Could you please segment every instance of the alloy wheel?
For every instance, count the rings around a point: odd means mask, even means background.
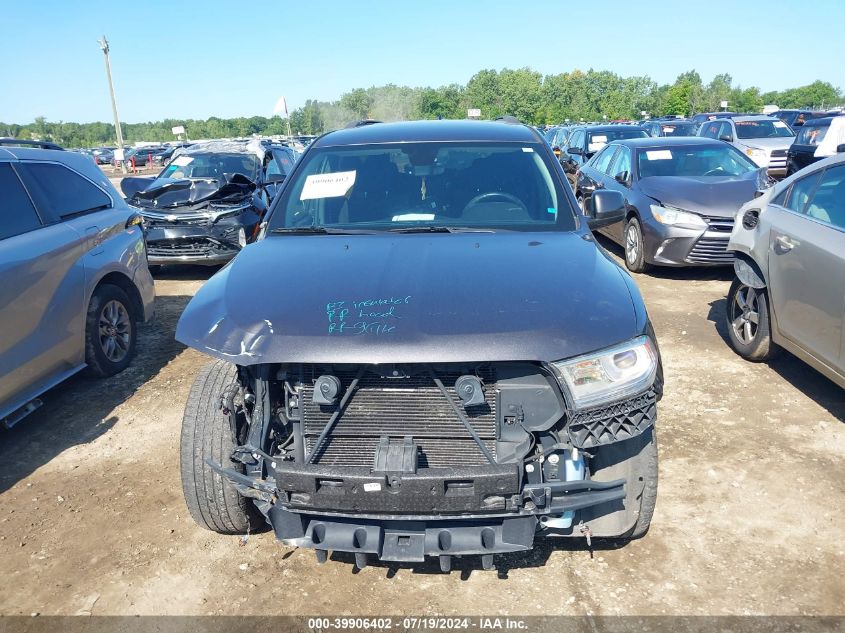
[[[638,259],[641,246],[640,243],[640,236],[636,227],[631,223],[626,230],[626,247],[625,245],[626,258],[629,264],[633,265]]]
[[[742,285],[736,289],[731,306],[731,326],[737,339],[748,346],[756,339],[759,323],[759,300],[757,291],[753,287]]]
[[[125,306],[117,300],[110,300],[103,307],[98,318],[99,332],[99,343],[104,354],[112,363],[118,363],[123,360],[129,351],[131,335],[131,320]]]

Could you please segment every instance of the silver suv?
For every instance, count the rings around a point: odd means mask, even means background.
[[[704,123],[699,130],[699,136],[717,139],[731,144],[750,158],[760,167],[766,167],[771,177],[782,177],[786,175],[787,152],[795,138],[795,133],[786,123],[775,117],[760,115],[749,115],[717,119]]]
[[[50,388],[86,367],[93,376],[113,376],[127,367],[135,351],[138,323],[152,318],[155,293],[148,267],[140,218],[127,205],[90,157],[47,144],[25,143],[12,139],[0,139],[0,421],[9,428],[41,404],[38,397]],[[40,147],[20,147],[11,145],[36,145]]]

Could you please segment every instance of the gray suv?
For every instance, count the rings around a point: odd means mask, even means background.
[[[85,367],[95,376],[114,375],[127,367],[135,351],[138,323],[153,317],[154,287],[148,268],[140,217],[132,211],[89,157],[44,143],[37,147],[16,147],[27,143],[0,139],[0,421],[9,428],[40,405],[39,395]]]

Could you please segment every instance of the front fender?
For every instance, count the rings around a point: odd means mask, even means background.
[[[761,289],[767,286],[767,284],[763,274],[756,262],[747,255],[740,253],[736,253],[734,263],[734,269],[738,279],[744,284],[757,289]]]

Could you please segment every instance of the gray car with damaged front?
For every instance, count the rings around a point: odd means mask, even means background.
[[[657,344],[643,302],[632,279],[595,242],[590,229],[624,218],[620,194],[597,191],[588,217],[577,215],[574,197],[550,148],[534,130],[514,123],[444,122],[380,124],[330,133],[311,144],[277,196],[259,240],[208,281],[187,307],[177,327],[177,339],[217,359],[202,371],[189,396],[183,423],[181,461],[183,486],[189,511],[199,524],[222,533],[240,533],[269,524],[283,542],[315,549],[321,562],[330,550],[353,552],[359,568],[369,560],[420,561],[433,555],[447,571],[455,556],[480,555],[483,567],[492,567],[495,554],[531,549],[537,531],[568,537],[640,537],[647,531],[656,501],[657,453],[654,426],[663,380]]]

